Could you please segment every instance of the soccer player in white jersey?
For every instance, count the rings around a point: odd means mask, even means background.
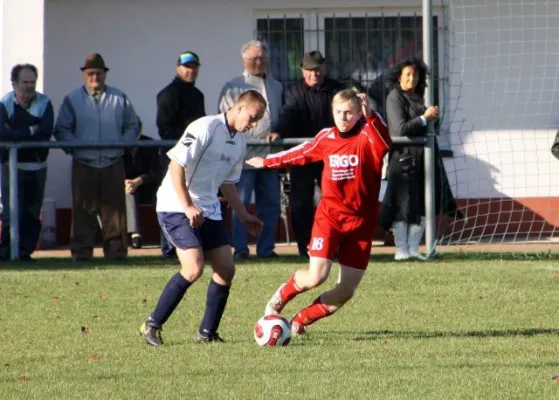
[[[209,262],[214,272],[208,288],[205,314],[196,337],[197,342],[223,342],[217,331],[226,305],[235,271],[230,243],[226,233],[217,194],[220,189],[229,204],[253,234],[258,234],[262,228],[262,222],[248,212],[237,194],[235,183],[239,180],[246,149],[245,136],[239,133],[252,129],[263,116],[266,109],[266,101],[259,92],[251,90],[242,94],[226,113],[213,116],[202,117],[189,125],[179,141],[167,154],[171,161],[167,172],[157,193],[157,216],[163,232],[171,244],[176,247],[181,269],[167,283],[152,314],[141,327],[142,335],[148,344],[155,346],[163,344],[161,333],[162,327],[178,305],[188,289],[202,274],[205,259]]]

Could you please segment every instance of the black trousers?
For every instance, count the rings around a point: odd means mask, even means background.
[[[291,220],[294,233],[298,248],[299,255],[304,256],[308,256],[307,251],[308,244],[310,243],[315,211],[314,199],[315,185],[315,181],[320,187],[323,167],[323,163],[321,162],[299,167],[292,167],[290,170],[290,196]]]

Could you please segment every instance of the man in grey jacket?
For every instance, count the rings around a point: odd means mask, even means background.
[[[275,133],[283,100],[283,89],[281,83],[269,75],[268,68],[269,55],[267,46],[263,42],[254,40],[244,44],[241,49],[244,71],[242,75],[232,79],[224,85],[221,91],[218,108],[221,113],[227,112],[241,94],[248,90],[256,90],[262,94],[267,102],[267,108],[263,117],[251,131],[245,133],[248,139],[265,139],[269,142],[277,140],[280,136]],[[237,184],[237,192],[247,208],[254,192],[257,217],[265,223],[257,242],[257,256],[265,258],[278,257],[274,251],[275,243],[275,231],[280,212],[280,199],[279,178],[276,171],[270,170],[254,169],[245,163],[243,169],[240,180]],[[232,225],[232,238],[235,259],[245,259],[249,256],[247,228],[233,212]],[[245,160],[256,156],[265,157],[272,152],[271,146],[248,146]]]
[[[72,170],[73,215],[71,233],[71,253],[74,261],[87,260],[92,258],[98,224],[97,215],[101,219],[102,226],[104,255],[108,259],[124,259],[127,254],[127,236],[124,182],[125,178],[123,158],[124,150],[120,148],[110,149],[70,149],[66,151],[73,157]],[[64,99],[59,111],[54,134],[57,141],[101,143],[111,141],[131,141],[136,139],[138,130],[138,119],[132,105],[125,94],[119,90],[105,84],[108,70],[100,54],[92,54],[86,57],[84,64],[81,68],[85,84],[69,93]]]

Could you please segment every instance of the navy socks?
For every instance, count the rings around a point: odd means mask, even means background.
[[[156,307],[150,318],[157,325],[162,326],[171,315],[182,299],[192,282],[187,281],[180,273],[176,273],[169,281],[165,287],[160,297]]]
[[[219,285],[212,279],[209,284],[207,294],[206,309],[199,331],[200,334],[206,337],[210,337],[216,333],[223,315],[230,291],[230,286]]]

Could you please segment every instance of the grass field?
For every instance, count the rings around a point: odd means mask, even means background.
[[[354,299],[339,313],[312,326],[307,337],[297,338],[286,348],[260,348],[253,342],[252,329],[271,293],[302,263],[289,255],[272,264],[251,261],[240,264],[220,332],[227,344],[196,345],[192,339],[202,316],[209,272],[191,289],[162,332],[167,345],[158,349],[147,346],[138,334],[138,327],[153,308],[163,287],[177,267],[153,257],[131,258],[124,264],[106,265],[101,261],[81,266],[64,259],[43,259],[34,264],[0,264],[0,398],[5,399],[287,399],[559,399],[559,382],[550,379],[559,372],[559,259],[511,260],[446,255],[431,263],[393,263],[388,256],[373,257],[367,273]],[[300,296],[288,305],[285,314],[289,317],[317,296],[316,290]],[[337,273],[337,266],[327,285],[334,284]]]

